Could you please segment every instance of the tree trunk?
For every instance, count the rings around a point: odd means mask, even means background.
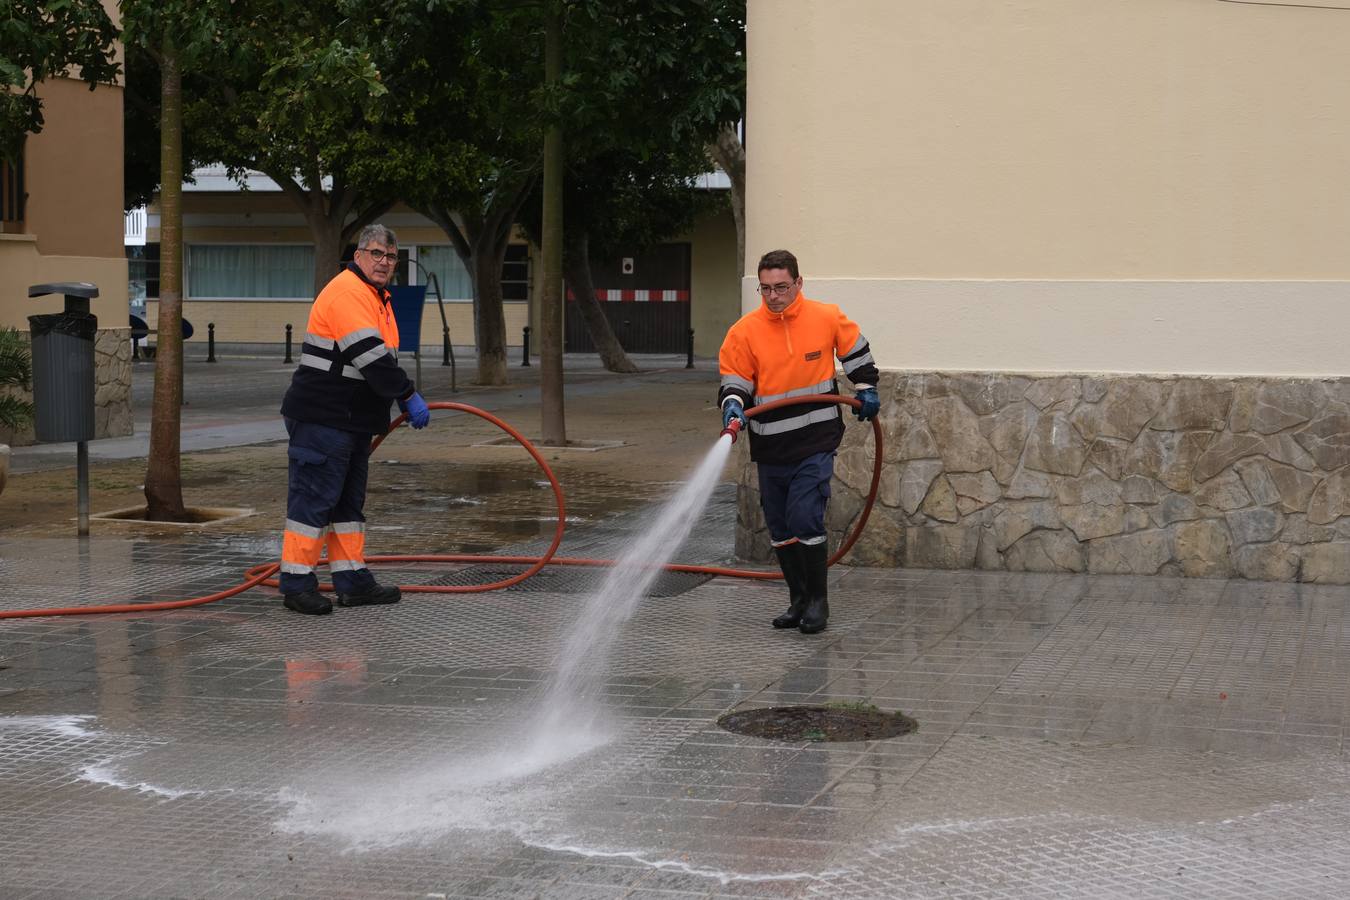
[[[584,320],[593,343],[607,371],[622,373],[634,373],[641,371],[629,358],[613,331],[609,321],[596,297],[589,261],[587,231],[574,229],[568,232],[564,245],[563,268],[566,281],[575,298],[574,310],[579,312]]]
[[[342,234],[343,228],[341,221],[334,223],[329,217],[313,218],[306,216],[315,248],[315,266],[313,286],[313,296],[317,297],[319,293],[339,271],[343,246]],[[303,323],[293,323],[297,331],[304,332]]]
[[[710,145],[709,150],[714,159],[727,174],[731,182],[732,209],[737,233],[737,247],[738,275],[743,276],[747,274],[745,270],[745,210],[746,166],[745,150],[738,137],[737,126],[733,124],[723,128],[714,144]]]
[[[458,224],[449,209],[432,204],[420,210],[446,233],[473,282],[473,311],[478,370],[474,383],[485,385],[503,385],[508,383],[506,339],[501,272],[516,213],[532,185],[532,177],[528,177],[515,184],[499,183],[491,195],[486,214],[480,216],[476,213],[462,215],[463,227]]]
[[[474,314],[477,349],[478,371],[475,383],[483,385],[507,385],[506,332],[502,298],[501,274],[506,244],[480,240],[471,247],[470,270],[474,286]]]
[[[545,446],[566,446],[563,364],[562,243],[563,233],[563,137],[561,124],[554,120],[545,133],[543,161],[541,253],[542,259],[542,283],[540,295],[541,441]],[[556,2],[549,5],[545,30],[545,82],[550,90],[561,80],[562,36],[561,12]]]
[[[147,502],[147,519],[158,521],[182,521],[186,519],[181,480],[180,439],[183,359],[182,322],[182,125],[181,58],[172,37],[166,34],[162,50],[161,71],[161,264],[150,444],[144,490]]]

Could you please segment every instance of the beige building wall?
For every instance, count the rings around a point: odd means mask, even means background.
[[[184,195],[184,244],[218,244],[311,243],[310,232],[286,196],[274,191],[224,192],[188,190]],[[674,239],[691,243],[691,325],[695,330],[695,354],[714,357],[727,329],[739,313],[739,281],[736,274],[734,222],[729,209],[701,221],[690,233]],[[206,343],[209,323],[215,322],[217,343],[281,343],[287,322],[293,325],[293,340],[301,340],[309,301],[238,299],[195,299],[191,293],[191,277],[185,264],[186,285],[183,315],[195,326],[191,344]],[[379,220],[395,230],[403,247],[449,244],[445,232],[402,204]],[[538,355],[538,277],[531,277],[532,302],[504,302],[507,346],[520,348],[525,324],[532,325],[531,352]],[[444,309],[453,345],[462,346],[475,343],[471,298],[445,296]],[[442,342],[442,315],[430,297],[423,317],[422,344],[428,355],[439,355]],[[157,208],[151,206],[147,241],[159,242]],[[157,308],[151,297],[146,316],[153,322]],[[520,232],[512,239],[523,242]]]
[[[694,331],[694,353],[700,357],[715,357],[728,330],[739,315],[735,222],[728,208],[699,222],[691,233],[683,238],[691,242],[691,327]]]
[[[284,195],[273,191],[189,192],[184,193],[184,244],[311,244],[312,236],[301,215]],[[296,354],[303,339],[311,300],[296,301],[246,298],[198,299],[191,296],[190,276],[185,265],[185,298],[182,312],[195,329],[189,344],[206,344],[210,323],[214,323],[217,343],[284,343],[286,324],[290,324]],[[379,219],[395,231],[402,247],[449,244],[445,232],[402,205]],[[471,297],[444,297],[445,318],[454,346],[475,344]],[[431,294],[423,314],[421,341],[426,356],[440,357],[442,342],[441,312]],[[527,314],[526,302],[504,303],[508,346],[519,346]],[[157,210],[153,205],[146,239],[153,243],[159,241]],[[147,321],[154,322],[158,306],[151,297],[147,303]]]
[[[253,300],[195,300],[184,304],[184,315],[194,328],[194,335],[186,343],[206,346],[210,324],[214,322],[216,343],[266,343],[283,345],[286,325],[291,324],[294,352],[297,356],[304,337],[311,301]],[[472,303],[446,302],[444,306],[452,344],[460,347],[474,344]],[[431,356],[439,359],[442,352],[442,322],[435,300],[429,300],[424,310],[421,331],[421,343],[425,358]],[[519,346],[522,328],[526,323],[526,302],[504,303],[504,308],[509,346]],[[158,306],[155,300],[147,300],[147,322],[156,321]],[[408,352],[412,349],[405,340],[401,351]]]
[[[54,78],[40,86],[45,122],[43,131],[28,137],[25,148],[25,186],[27,198],[23,233],[0,235],[0,325],[27,329],[27,316],[62,309],[61,298],[33,301],[27,300],[28,285],[58,281],[89,281],[98,285],[101,294],[90,306],[105,327],[126,326],[127,268],[123,250],[122,181],[122,87],[101,86],[91,92],[82,82]]]
[[[784,246],[798,252],[808,295],[841,303],[863,326],[883,367],[912,369],[1305,375],[1350,375],[1342,334],[1350,330],[1350,208],[1338,187],[1349,170],[1350,11],[1195,0],[942,0],[750,0],[748,14],[749,87],[747,269],[764,250]],[[758,303],[746,276],[741,306]]]

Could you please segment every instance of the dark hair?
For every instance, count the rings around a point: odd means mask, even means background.
[[[760,258],[757,268],[757,274],[767,269],[787,269],[794,280],[799,277],[798,263],[796,257],[789,251],[780,249],[767,252]]]

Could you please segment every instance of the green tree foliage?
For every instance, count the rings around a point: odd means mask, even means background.
[[[562,88],[549,100],[569,129],[564,252],[564,272],[603,362],[611,371],[635,371],[594,298],[588,260],[608,258],[624,246],[637,251],[686,230],[711,199],[693,187],[693,180],[711,168],[706,146],[742,114],[744,91],[744,0],[665,0],[651,3],[634,0],[574,0],[566,27],[567,65]]]
[[[433,70],[451,68],[460,57],[464,28],[474,13],[467,0],[396,0],[374,5],[344,0],[288,0],[284,3],[243,0],[235,6],[251,12],[248,32],[241,34],[229,65],[213,76],[206,92],[189,99],[184,118],[204,157],[220,161],[236,176],[252,168],[271,177],[305,217],[316,247],[315,293],[334,275],[344,246],[394,204],[408,167],[433,165],[417,153],[420,122],[440,116],[455,116],[462,88],[455,80],[444,84],[429,77]],[[435,177],[453,181],[471,164],[472,152],[453,140],[435,148]],[[432,32],[449,38],[438,45],[427,39]]]
[[[501,281],[502,264],[519,211],[540,177],[544,128],[538,112],[543,81],[543,23],[539,3],[484,2],[477,4],[470,26],[457,36],[431,28],[427,39],[464,48],[459,56],[439,54],[428,56],[428,80],[443,92],[451,92],[449,114],[436,112],[448,108],[444,100],[429,105],[427,114],[409,126],[421,140],[405,142],[398,194],[443,229],[472,279],[478,384],[505,384],[507,379],[506,334]],[[445,164],[446,152],[465,147],[466,160],[457,177],[445,177],[456,168]]]
[[[0,158],[12,160],[17,158],[26,135],[42,131],[43,117],[39,86],[44,80],[68,74],[78,68],[80,77],[93,89],[98,83],[111,83],[119,72],[114,53],[116,30],[99,0],[0,0]]]
[[[434,165],[409,167],[419,174],[402,187],[400,194],[442,226],[473,277],[480,383],[506,382],[505,326],[501,305],[500,268],[513,221],[538,185],[545,129],[554,122],[563,125],[569,178],[623,161],[641,168],[609,171],[622,189],[674,179],[669,163],[678,156],[686,176],[708,170],[703,148],[723,124],[740,118],[744,94],[744,0],[564,0],[556,5],[563,14],[563,68],[557,83],[546,85],[543,72],[544,26],[549,3],[485,2],[470,43],[475,66],[466,73],[474,103],[471,115],[425,123],[428,149],[446,140],[471,142],[480,151],[479,178],[453,184],[436,177]],[[569,191],[564,218],[565,239],[572,248],[593,238],[571,226],[591,218],[584,213],[573,219],[573,205],[597,198]],[[613,368],[630,367],[620,349],[605,362]],[[534,212],[524,214],[527,220],[539,221],[537,192]],[[627,201],[642,207],[642,197],[628,193]]]

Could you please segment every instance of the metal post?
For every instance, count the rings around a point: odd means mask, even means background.
[[[77,530],[78,536],[85,537],[89,536],[89,511],[90,507],[89,492],[89,461],[87,441],[77,441]]]
[[[292,355],[292,325],[288,322],[285,327],[285,357],[284,362],[289,364],[293,362]]]
[[[530,341],[531,327],[527,325],[523,329],[523,357],[521,365],[528,368],[531,365],[530,360]]]
[[[442,366],[447,366],[451,365],[451,355],[452,351],[449,331],[448,326],[443,326],[443,355]]]
[[[215,327],[213,322],[208,322],[208,356],[206,361],[209,363],[214,363],[217,361],[215,355],[215,338],[214,329]]]
[[[694,340],[695,332],[692,328],[688,330],[687,361],[686,368],[694,368]]]

